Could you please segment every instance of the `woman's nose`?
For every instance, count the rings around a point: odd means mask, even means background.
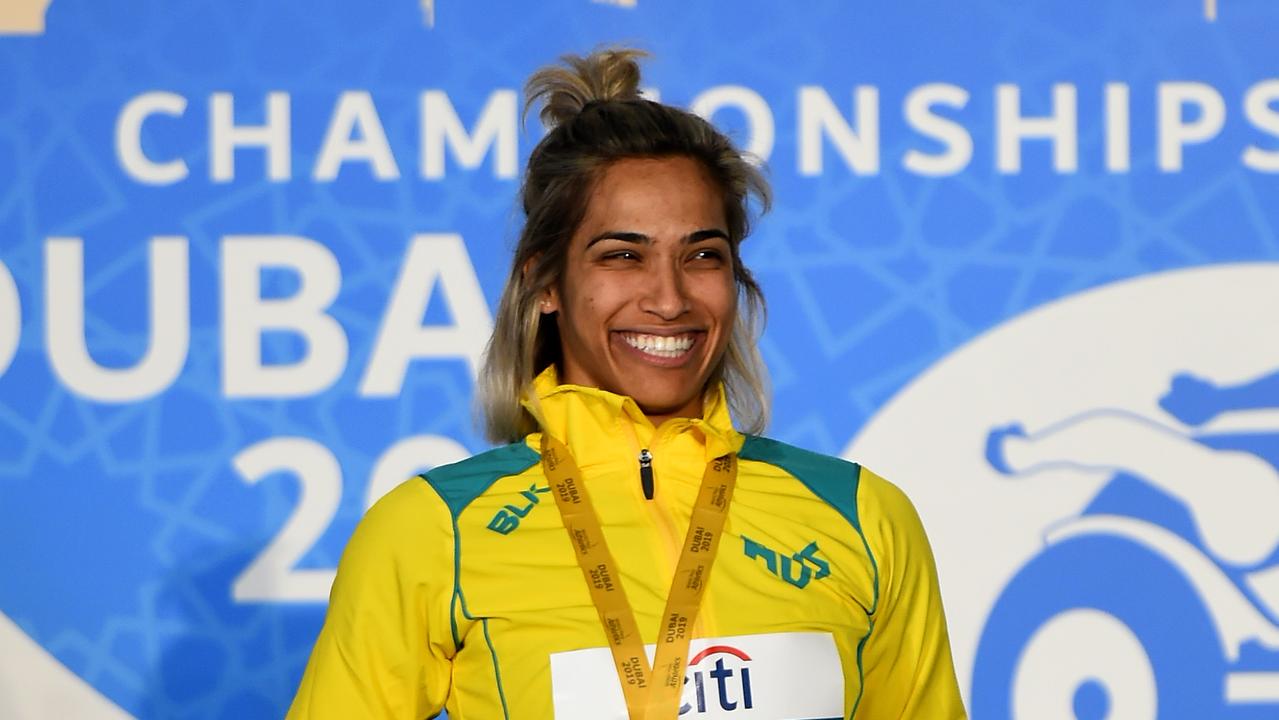
[[[679,268],[667,263],[660,263],[650,269],[645,286],[645,291],[640,303],[640,309],[664,320],[675,320],[689,310],[689,303],[686,291],[685,279]]]

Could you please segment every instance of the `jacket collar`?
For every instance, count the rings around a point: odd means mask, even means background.
[[[702,448],[705,462],[725,454],[739,451],[745,438],[733,428],[722,383],[708,389],[703,402],[703,415],[699,418],[672,418],[656,428],[632,398],[593,387],[560,383],[555,367],[551,365],[535,378],[522,402],[537,421],[541,429],[566,443],[580,462],[587,459],[581,455],[597,455],[601,445],[618,445],[619,439],[626,441],[627,456],[634,450],[675,442],[687,449],[690,439]],[[530,436],[529,444],[540,443],[541,438]]]

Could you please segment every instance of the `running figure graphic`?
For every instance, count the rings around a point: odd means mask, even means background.
[[[1238,384],[1221,384],[1187,373],[1176,374],[1158,404],[1167,415],[1153,419],[1126,409],[1100,408],[1072,415],[1043,427],[1027,429],[1017,422],[990,430],[984,452],[991,467],[1019,482],[1036,482],[1036,476],[1096,482],[1099,472],[1108,478],[1080,513],[1045,530],[1045,545],[1008,583],[990,614],[980,640],[973,676],[974,718],[1052,718],[1275,717],[1279,709],[1279,487],[1279,375],[1278,370]]]

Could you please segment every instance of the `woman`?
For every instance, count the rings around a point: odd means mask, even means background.
[[[682,110],[641,99],[636,51],[604,51],[535,73],[526,90],[551,129],[530,156],[522,195],[526,218],[482,375],[481,397],[491,437],[510,444],[406,482],[368,511],[343,556],[325,623],[290,714],[294,717],[430,717],[445,707],[453,720],[508,718],[672,718],[680,716],[962,718],[931,554],[914,510],[899,490],[858,466],[753,436],[765,424],[766,398],[754,323],[763,295],[739,258],[751,196],[767,205],[767,186],[756,169],[709,123]]]

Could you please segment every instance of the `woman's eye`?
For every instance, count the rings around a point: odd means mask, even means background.
[[[616,251],[610,252],[603,256],[603,260],[608,260],[631,261],[639,259],[639,255],[635,251],[629,250],[620,250]]]
[[[695,261],[716,262],[722,261],[724,257],[723,253],[719,250],[711,248],[704,248],[696,251],[691,255],[691,260]]]

